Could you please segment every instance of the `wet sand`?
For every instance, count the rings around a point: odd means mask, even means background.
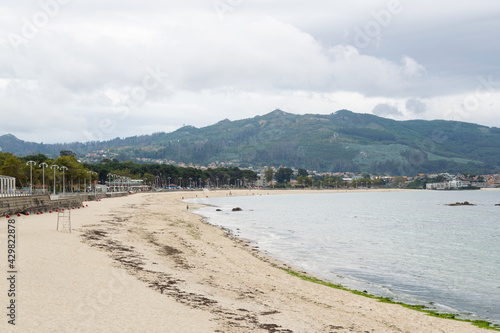
[[[0,332],[318,332],[486,332],[468,323],[436,318],[393,304],[388,304],[293,277],[275,266],[284,264],[267,257],[246,243],[227,235],[225,231],[204,222],[200,216],[190,213],[197,205],[189,204],[189,212],[182,200],[199,196],[227,196],[229,191],[212,191],[208,193],[197,192],[146,193],[85,203],[88,207],[71,211],[73,232],[69,234],[55,230],[57,218],[54,213],[17,218],[18,274],[16,308],[16,326],[8,325],[5,314],[0,323]],[[6,218],[0,225],[2,272],[7,272],[6,235]],[[6,313],[8,282],[3,278],[0,287],[0,301]],[[292,193],[290,191],[232,191],[232,195]]]

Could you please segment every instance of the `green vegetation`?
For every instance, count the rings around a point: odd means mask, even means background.
[[[54,172],[52,166],[65,167],[64,174],[65,181],[64,184],[67,190],[73,189],[75,191],[84,190],[84,183],[97,180],[95,175],[90,174],[88,168],[85,168],[83,164],[77,162],[76,158],[68,152],[64,153],[58,159],[51,159],[42,154],[25,156],[20,158],[10,153],[0,153],[0,174],[16,178],[16,187],[23,188],[29,188],[30,184],[30,177],[32,177],[33,183],[33,189],[41,190],[44,183],[46,191],[54,192]],[[61,171],[56,171],[56,190],[62,190],[63,180]],[[30,165],[26,165],[28,161],[34,161]]]
[[[191,167],[178,167],[168,164],[140,164],[129,161],[124,162],[120,162],[116,159],[104,159],[98,164],[85,164],[86,167],[98,174],[99,182],[103,183],[108,180],[108,175],[112,174],[135,179],[141,179],[145,180],[147,184],[153,184],[156,180],[158,185],[165,186],[174,184],[180,186],[186,187],[190,185],[201,184],[205,186],[209,180],[212,185],[233,185],[240,184],[243,186],[255,181],[258,175],[252,170],[245,170],[235,167],[223,168],[219,168],[203,170]]]
[[[426,176],[422,177],[418,177],[414,180],[406,185],[406,188],[411,189],[425,189],[427,184],[444,182],[447,180],[441,175],[437,175],[439,176],[433,178],[429,178]],[[472,174],[462,174],[460,177],[461,180],[466,181],[484,182],[484,178],[481,176],[476,176]],[[457,189],[460,190],[479,190],[480,187],[469,185]]]
[[[426,313],[431,316],[440,318],[457,320],[458,321],[468,322],[478,327],[498,331],[500,331],[500,326],[481,320],[470,320],[457,318],[457,314],[441,313],[437,312],[422,305],[412,305],[394,301],[390,298],[371,295],[367,293],[349,289],[340,285],[327,282],[292,270],[287,268],[276,266],[291,275],[299,278],[303,280],[333,288],[351,292],[351,293],[369,298],[378,300],[380,302],[400,305],[404,307]]]
[[[63,150],[75,151],[80,158],[85,153],[101,150],[107,150],[120,161],[148,159],[165,160],[202,165],[223,161],[241,167],[286,166],[328,172],[364,172],[397,175],[413,175],[419,173],[446,172],[452,173],[463,172],[481,174],[498,173],[500,169],[500,129],[462,122],[437,120],[433,121],[416,120],[408,121],[397,121],[366,114],[359,114],[344,110],[327,115],[296,115],[276,110],[266,115],[235,121],[224,120],[213,125],[202,128],[185,126],[171,133],[158,133],[100,142],[78,143],[53,145],[26,143],[10,135],[0,136],[0,148],[19,154],[29,154],[34,151],[54,155]]]
[[[289,168],[279,168],[274,177],[275,177],[276,181],[281,184],[290,183],[291,178],[293,174],[293,170],[292,170]]]
[[[41,189],[44,183],[47,191],[54,192],[54,172],[51,166],[66,167],[64,174],[66,190],[83,191],[86,183],[97,181],[102,184],[109,180],[109,174],[145,180],[147,184],[153,184],[159,178],[163,186],[169,185],[167,180],[170,176],[170,184],[178,184],[180,176],[184,186],[193,185],[211,181],[213,185],[236,185],[237,181],[243,186],[257,179],[257,175],[254,171],[241,169],[234,167],[202,170],[190,167],[185,168],[164,164],[139,164],[128,161],[120,162],[116,159],[105,159],[99,164],[83,164],[78,162],[72,151],[61,151],[59,159],[51,159],[42,154],[25,156],[20,158],[10,153],[0,153],[0,174],[16,178],[16,186],[22,188],[28,188],[30,184],[30,171],[32,176],[34,189]],[[63,186],[62,172],[56,168],[56,188],[59,192]],[[30,166],[26,165],[28,161],[36,162]],[[97,175],[90,172],[95,171]]]

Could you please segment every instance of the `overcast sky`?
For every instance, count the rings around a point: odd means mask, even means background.
[[[500,0],[454,1],[405,0],[363,1],[312,0],[192,0],[188,1],[126,0],[37,0],[11,1],[1,0],[0,7],[0,134],[11,133],[24,140],[45,143],[100,140],[174,130],[184,125],[207,126],[226,118],[236,120],[265,114],[277,108],[295,114],[317,113],[328,114],[343,109],[401,120],[412,119],[451,119],[500,127]]]

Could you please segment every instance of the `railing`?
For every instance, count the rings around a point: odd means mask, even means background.
[[[4,198],[11,197],[21,197],[28,196],[32,195],[28,192],[30,191],[14,191],[10,193],[0,193],[0,197],[6,197]]]

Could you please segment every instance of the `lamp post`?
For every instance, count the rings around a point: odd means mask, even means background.
[[[182,187],[182,177],[177,178],[179,179],[179,185],[181,189]]]
[[[168,179],[168,187],[170,190],[170,183],[171,177],[166,178]]]
[[[25,164],[30,166],[30,195],[32,195],[32,166],[37,163],[36,162],[31,160],[29,161]]]
[[[220,178],[216,177],[216,188],[220,187],[219,186],[218,183],[219,179]]]
[[[114,174],[110,174],[110,186],[112,183],[112,188],[111,192],[115,192],[115,188],[116,186],[115,181],[116,179]]]
[[[202,179],[201,178],[197,179],[199,180],[199,188],[203,187],[201,186],[202,182]]]
[[[112,192],[111,185],[111,180],[113,175],[112,173],[108,173],[107,178],[108,176],[108,186],[110,190],[110,192]]]
[[[90,190],[92,193],[92,178],[91,180],[92,174],[97,174],[96,172],[89,170],[87,170],[88,175],[89,173],[89,178]],[[95,191],[95,186],[94,188],[94,193]]]
[[[55,184],[56,182],[56,178],[55,173],[56,169],[59,169],[59,166],[54,164],[49,167],[54,170],[54,184],[53,191],[55,196],[56,192],[56,188]]]
[[[113,187],[111,187],[112,183],[112,179],[114,176],[114,174],[110,173],[108,175],[109,180],[108,181],[108,186],[111,193],[114,191],[114,185],[113,183]]]
[[[49,166],[44,162],[40,163],[39,167],[43,168],[42,169],[42,176],[43,188],[43,192],[45,195],[45,190],[44,173],[44,169]]]
[[[66,166],[62,166],[61,165],[60,170],[62,170],[63,174],[63,194],[65,194],[65,170],[69,170],[68,169]]]

